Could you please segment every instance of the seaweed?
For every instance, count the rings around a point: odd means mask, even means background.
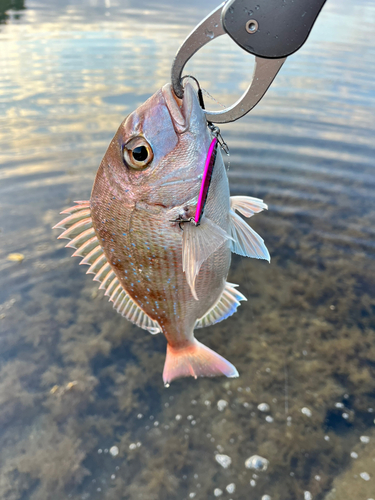
[[[9,358],[3,358],[0,374],[1,467],[0,498],[7,500],[47,498],[53,490],[55,498],[79,499],[84,495],[99,493],[106,499],[143,500],[212,497],[215,487],[225,491],[227,484],[235,483],[233,498],[244,498],[251,491],[259,497],[266,493],[274,500],[296,500],[309,490],[315,499],[334,498],[334,488],[344,498],[341,488],[366,487],[367,483],[344,469],[354,466],[349,456],[359,439],[359,433],[371,434],[375,362],[372,285],[375,276],[372,269],[363,269],[357,259],[338,259],[325,247],[316,247],[306,254],[305,247],[311,249],[309,233],[294,240],[294,262],[277,252],[281,245],[287,245],[281,229],[273,228],[281,239],[273,251],[275,258],[272,267],[234,258],[230,281],[242,283],[241,289],[249,299],[236,315],[212,327],[196,332],[199,339],[235,363],[240,373],[240,379],[177,380],[168,390],[163,387],[161,377],[166,342],[161,335],[153,337],[124,321],[94,288],[93,284],[77,277],[74,262],[64,261],[64,286],[55,288],[53,282],[39,282],[24,294],[9,298],[4,310],[2,345]],[[256,453],[270,461],[266,471],[246,470],[245,460]],[[229,455],[232,463],[225,470],[215,458],[217,454]],[[316,264],[323,251],[325,267],[322,271]],[[119,454],[113,457],[109,450],[116,444]],[[269,410],[258,410],[259,403],[267,403]],[[251,276],[248,281],[241,280],[244,274]],[[368,458],[365,465],[372,475]],[[221,400],[225,401],[223,408],[216,404]]]

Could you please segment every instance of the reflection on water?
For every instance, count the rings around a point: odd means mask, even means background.
[[[0,0],[0,24],[6,23],[10,19],[10,15],[9,11],[13,11],[12,14],[12,20],[18,20],[22,17],[20,11],[25,10],[24,0]]]
[[[306,46],[288,59],[272,88],[251,115],[222,129],[231,149],[230,170],[231,193],[257,196],[269,203],[269,212],[254,219],[254,228],[263,235],[272,255],[271,265],[235,257],[229,277],[249,299],[231,319],[199,332],[199,339],[231,360],[239,369],[240,379],[181,380],[164,389],[161,378],[165,349],[163,336],[152,337],[119,317],[50,229],[59,219],[59,211],[78,199],[88,199],[98,164],[121,119],[167,81],[173,56],[185,35],[217,2],[192,2],[185,6],[170,2],[96,0],[28,2],[20,20],[15,15],[18,3],[1,3],[9,17],[0,30],[0,146],[1,272],[0,309],[0,499],[203,499],[212,498],[268,500],[367,500],[374,497],[375,339],[374,195],[375,69],[375,7],[370,0],[327,2]],[[187,67],[220,103],[231,104],[247,85],[251,59],[224,37],[206,48]],[[22,263],[6,260],[11,252],[25,255]]]

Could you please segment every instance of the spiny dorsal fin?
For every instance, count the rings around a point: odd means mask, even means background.
[[[182,253],[183,269],[192,294],[195,299],[199,301],[195,289],[195,280],[204,261],[222,245],[227,241],[233,239],[226,232],[208,218],[203,215],[200,225],[196,226],[192,223],[187,223],[184,225],[183,236]]]
[[[256,213],[268,208],[266,204],[260,199],[243,196],[231,196],[230,225],[230,233],[233,239],[231,243],[231,251],[243,256],[256,258],[270,261],[270,256],[262,238],[238,215],[234,212],[237,210],[246,217],[250,217]]]
[[[114,308],[121,314],[129,320],[141,328],[148,330],[152,334],[158,334],[161,330],[157,322],[151,319],[133,300],[126,292],[122,289],[120,293],[115,296],[113,300],[114,304]]]
[[[247,301],[246,297],[236,289],[238,285],[227,282],[221,296],[211,309],[202,317],[196,321],[194,329],[205,327],[219,322],[227,318],[235,313],[241,301]]]
[[[160,332],[161,330],[157,322],[151,319],[131,298],[123,288],[107,260],[105,256],[102,248],[95,234],[90,213],[90,201],[77,201],[75,206],[63,211],[62,214],[71,214],[52,228],[60,228],[65,230],[58,238],[65,238],[71,240],[66,246],[77,249],[72,256],[79,256],[83,258],[80,264],[85,264],[91,266],[86,274],[95,274],[93,280],[101,283],[99,288],[106,290],[105,295],[109,296],[109,300],[113,302],[117,311],[130,321],[153,334]]]

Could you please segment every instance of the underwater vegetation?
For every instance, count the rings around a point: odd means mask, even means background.
[[[269,496],[274,500],[296,500],[302,498],[336,500],[369,498],[374,485],[375,351],[375,268],[356,243],[347,243],[338,253],[336,245],[323,242],[293,216],[274,215],[261,224],[273,255],[272,265],[247,262],[235,257],[229,277],[232,282],[242,282],[241,290],[249,299],[230,320],[200,331],[198,338],[217,351],[225,344],[227,356],[238,365],[239,379],[178,380],[165,390],[160,375],[164,361],[165,341],[161,335],[151,336],[117,315],[102,294],[68,256],[49,237],[54,248],[41,272],[48,273],[49,279],[38,280],[0,305],[1,322],[0,417],[0,499],[5,500],[41,500],[54,493],[54,500],[86,498],[164,500],[180,498],[240,498]],[[266,466],[248,470],[244,462],[254,454],[266,459]],[[11,265],[40,267],[43,257]],[[54,216],[52,210],[44,220],[46,234]],[[267,200],[271,206],[280,201],[272,194]],[[375,207],[366,206],[370,215]],[[311,223],[324,224],[316,218]]]

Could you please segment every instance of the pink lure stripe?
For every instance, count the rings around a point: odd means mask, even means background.
[[[212,173],[216,157],[217,139],[218,138],[214,138],[211,143],[208,152],[205,164],[203,175],[202,182],[198,199],[194,221],[197,225],[199,223],[202,216],[212,175]]]

